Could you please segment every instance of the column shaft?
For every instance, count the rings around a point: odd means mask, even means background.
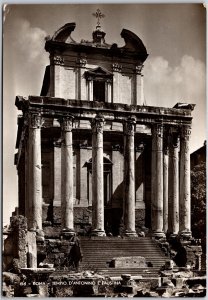
[[[169,155],[167,147],[164,151],[163,162],[163,225],[164,233],[166,233],[168,229],[168,173]]]
[[[124,125],[124,181],[124,199],[123,212],[124,230],[124,234],[128,236],[136,236],[135,225],[135,156],[134,141],[135,119],[129,119]]]
[[[104,225],[104,197],[103,174],[103,131],[104,119],[99,116],[92,120],[92,134],[93,132],[92,139],[92,234],[99,236],[105,236]]]
[[[153,133],[152,131],[153,136],[152,147],[152,174],[155,178],[155,181],[153,178],[152,183],[152,196],[154,192],[154,195],[152,201],[152,227],[153,235],[156,237],[162,237],[164,236],[163,227],[163,129],[162,125],[156,124],[153,128]],[[155,172],[154,170],[153,168],[155,168]]]
[[[144,145],[145,144],[141,143],[136,147],[135,160],[135,182],[136,200],[136,209],[145,209],[144,196],[144,190],[145,192],[144,183],[144,175],[145,177],[144,170],[144,157],[143,153],[144,149]]]
[[[73,163],[72,140],[72,118],[71,117],[67,118],[63,118],[61,121],[62,136],[61,155],[61,202],[62,222],[62,229],[65,231],[74,231],[73,212]]]
[[[37,229],[42,230],[42,185],[41,162],[41,116],[38,114],[30,114],[29,139],[29,160],[30,168],[29,189],[30,207],[32,211],[31,215],[31,220],[29,223],[29,229],[35,230]]]
[[[173,235],[177,235],[179,230],[179,147],[179,141],[177,133],[176,135],[172,134],[171,138],[170,136],[171,141],[170,150],[170,162],[169,167],[170,177],[169,184],[170,188],[169,193],[169,218],[170,218],[168,231]]]
[[[181,139],[181,143],[180,164],[180,231],[181,235],[187,236],[191,236],[191,205],[190,184],[190,163],[189,142],[189,137],[191,133],[191,129],[190,126],[184,126],[182,130]]]

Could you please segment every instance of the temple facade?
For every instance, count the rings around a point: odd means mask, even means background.
[[[46,68],[40,96],[16,97],[16,105],[21,114],[18,118],[18,126],[15,161],[17,167],[19,183],[19,214],[26,216],[28,221],[28,229],[49,237],[54,229],[62,234],[75,231],[82,235],[104,236],[109,234],[116,235],[136,236],[145,225],[155,237],[164,237],[166,233],[173,235],[191,236],[190,185],[190,164],[189,141],[191,132],[192,112],[194,105],[190,104],[178,103],[172,108],[147,106],[144,102],[143,81],[142,69],[148,56],[146,49],[141,39],[129,30],[123,29],[121,35],[125,44],[122,48],[105,42],[105,34],[98,23],[90,41],[83,40],[76,42],[71,35],[75,28],[75,23],[68,23],[55,32],[52,38],[48,38],[45,44],[45,50],[50,54],[50,63]]]

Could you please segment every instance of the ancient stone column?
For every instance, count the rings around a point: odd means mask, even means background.
[[[180,198],[179,202],[180,212],[180,234],[185,237],[190,237],[191,235],[191,208],[190,181],[190,160],[189,143],[189,139],[191,132],[191,127],[189,126],[183,126],[181,133],[181,139],[180,160]]]
[[[169,155],[169,151],[167,146],[166,144],[164,148],[163,161],[163,225],[164,233],[167,233],[168,229],[168,175]]]
[[[136,146],[135,151],[136,149],[135,158],[135,182],[136,200],[136,209],[140,209],[144,210],[145,209],[144,196],[144,190],[145,192],[144,184],[144,175],[145,177],[144,170],[144,157],[143,153],[144,149],[144,143],[141,142],[141,143]]]
[[[178,234],[179,228],[179,138],[177,133],[172,133],[170,136],[170,142],[169,149],[170,147],[169,156],[169,225],[168,232],[175,236]]]
[[[135,159],[134,138],[135,126],[136,122],[134,118],[129,118],[124,125],[124,185],[123,208],[123,216],[124,234],[127,236],[136,236],[135,225]]]
[[[152,182],[151,180],[152,186],[152,192],[151,194],[152,196],[151,203],[152,201],[151,210],[152,232],[154,237],[164,237],[163,226],[163,126],[160,124],[155,124],[152,129]]]
[[[41,161],[41,126],[42,124],[41,115],[37,113],[38,114],[30,114],[29,119],[29,183],[28,187],[29,191],[29,202],[30,200],[29,209],[31,210],[30,219],[28,223],[29,230],[33,230],[36,231],[37,229],[42,230],[42,184]]]
[[[61,212],[62,228],[64,232],[74,232],[73,211],[73,161],[72,142],[72,138],[73,118],[71,117],[63,117],[60,121],[62,133],[61,156]]]
[[[103,134],[104,118],[98,115],[93,119],[91,123],[92,129],[92,235],[101,236],[105,236],[104,225],[104,196],[103,173]]]

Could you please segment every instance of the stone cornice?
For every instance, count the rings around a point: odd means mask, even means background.
[[[192,116],[191,115],[192,109],[165,108],[163,107],[143,106],[139,106],[115,103],[104,103],[89,101],[72,100],[60,98],[33,96],[29,96],[28,100],[19,96],[16,99],[16,106],[23,111],[41,111],[41,114],[45,117],[51,117],[58,118],[73,114],[74,118],[87,119],[93,119],[100,111],[105,119],[105,120],[122,122],[130,117],[135,117],[137,123],[144,124],[153,124],[161,123],[165,125],[171,125],[180,127],[186,125],[191,125]]]
[[[48,52],[52,53],[54,50],[59,51],[73,51],[78,53],[82,52],[88,54],[88,53],[93,55],[101,54],[105,56],[106,57],[121,58],[126,59],[130,58],[131,59],[135,59],[136,61],[140,61],[144,62],[149,54],[138,51],[132,51],[127,48],[112,47],[110,48],[100,47],[96,47],[90,44],[90,45],[75,43],[67,43],[59,41],[49,40],[47,40],[45,44],[45,50]]]

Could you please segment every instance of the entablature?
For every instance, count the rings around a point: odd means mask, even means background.
[[[193,109],[193,105],[190,105],[185,108],[171,108],[147,106],[131,105],[115,103],[108,103],[92,101],[83,101],[51,97],[29,96],[28,99],[18,96],[16,98],[16,104],[17,108],[23,111],[39,111],[43,117],[50,118],[58,118],[70,115],[73,115],[77,119],[87,120],[95,118],[97,113],[101,113],[106,120],[111,121],[123,122],[125,120],[130,117],[135,117],[137,123],[142,124],[154,125],[156,123],[160,123],[164,125],[171,125],[175,126],[190,125],[192,119],[191,112]]]

